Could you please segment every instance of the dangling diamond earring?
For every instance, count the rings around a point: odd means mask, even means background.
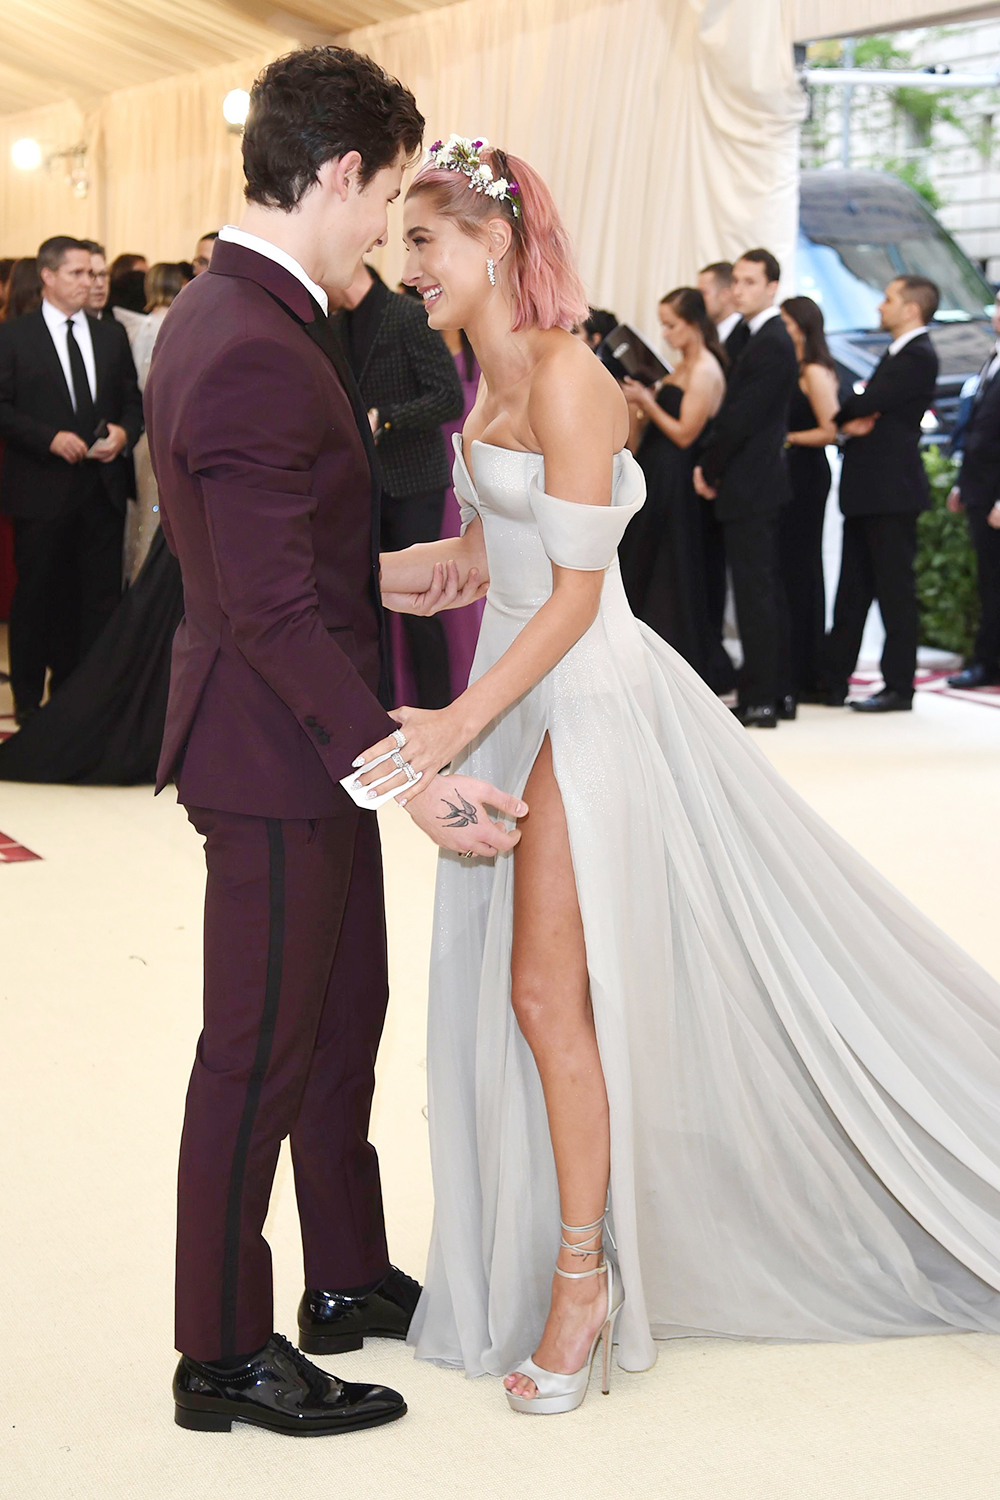
[[[496,283],[495,261],[491,258],[488,258],[487,263],[487,271],[490,285],[495,287]]]

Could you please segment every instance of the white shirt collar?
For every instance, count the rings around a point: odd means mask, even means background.
[[[72,315],[67,315],[52,304],[47,298],[43,297],[41,305],[43,317],[49,329],[65,329],[66,321],[72,321],[77,329],[86,324],[86,313],[84,309],[80,309]]]
[[[737,325],[743,320],[739,313],[734,311],[721,320],[717,325],[717,331],[720,342],[724,343]]]
[[[256,235],[244,231],[232,225],[225,225],[219,232],[219,239],[240,245],[270,259],[293,275],[310,293],[320,306],[325,314],[329,315],[329,301],[326,291],[310,278],[299,263],[285,251],[268,241]]]
[[[898,353],[911,341],[922,334],[927,333],[928,329],[927,325],[921,325],[920,327],[911,330],[901,335],[889,344],[888,352],[890,356]]]
[[[753,318],[749,320],[748,325],[751,337],[757,333],[766,322],[777,316],[780,316],[780,309],[776,306],[772,305],[757,313]]]

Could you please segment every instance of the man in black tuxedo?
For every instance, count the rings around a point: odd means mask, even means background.
[[[934,398],[939,362],[927,330],[940,301],[937,286],[925,277],[909,275],[892,280],[880,308],[882,327],[893,339],[863,392],[849,396],[837,414],[836,422],[847,439],[840,481],[840,505],[844,516],[843,553],[832,628],[826,642],[825,701],[832,706],[843,705],[859,651],[866,619],[873,599],[878,601],[886,633],[881,665],[884,687],[875,695],[850,703],[859,712],[903,711],[911,708],[919,629],[919,618],[914,569],[917,541],[917,515],[930,505],[930,491],[919,448],[922,417]]]
[[[787,620],[777,570],[777,521],[780,508],[791,497],[783,454],[790,402],[799,375],[795,349],[774,303],[780,277],[779,263],[768,250],[756,249],[746,252],[733,267],[733,298],[747,328],[746,344],[735,365],[700,466],[694,470],[695,489],[704,498],[712,500],[724,535],[726,556],[731,572],[744,661],[739,675],[737,716],[749,727],[775,727],[787,694]],[[781,711],[791,716],[795,706]]]
[[[22,725],[41,704],[47,667],[51,667],[53,689],[70,674],[117,605],[121,593],[123,527],[132,471],[126,456],[142,432],[142,404],[127,336],[116,320],[96,322],[85,314],[91,288],[91,253],[78,241],[64,235],[45,241],[37,253],[44,298],[38,311],[0,325],[0,436],[6,441],[0,481],[0,505],[14,520],[17,583],[10,619],[10,664],[17,722]]]
[[[951,687],[972,688],[1000,682],[1000,378],[1000,296],[993,308],[992,323],[999,342],[981,373],[964,434],[962,464],[956,485],[948,498],[948,508],[954,512],[965,510],[970,537],[976,555],[981,614],[973,652],[962,671],[948,679]]]
[[[463,392],[455,362],[440,333],[430,327],[423,304],[388,289],[374,270],[362,261],[350,287],[333,298],[339,309],[331,317],[358,385],[373,427],[382,486],[381,550],[395,551],[440,537],[451,466],[441,425],[462,416]],[[445,708],[453,699],[447,642],[440,616],[402,615],[402,623],[410,651],[419,708]]]

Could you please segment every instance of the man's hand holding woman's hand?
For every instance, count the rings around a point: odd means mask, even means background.
[[[481,598],[489,588],[489,579],[483,579],[477,567],[470,569],[463,584],[457,562],[450,560],[446,563],[439,562],[434,565],[431,582],[428,588],[421,592],[382,592],[382,602],[384,607],[395,612],[427,616],[446,610],[462,608]]]

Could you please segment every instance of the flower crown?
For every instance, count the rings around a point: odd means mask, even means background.
[[[520,219],[519,185],[505,177],[495,177],[490,166],[481,159],[481,153],[489,145],[485,139],[471,140],[452,134],[446,142],[438,141],[428,149],[424,165],[444,170],[459,171],[468,176],[470,189],[490,197],[496,201],[510,203],[514,219]]]

